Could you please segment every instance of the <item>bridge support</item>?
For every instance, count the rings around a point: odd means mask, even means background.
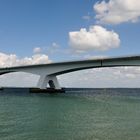
[[[45,75],[41,75],[37,86],[41,89],[46,89],[49,84],[50,88],[55,89],[61,89],[61,88],[58,81],[56,76],[54,75],[47,75],[49,76]]]

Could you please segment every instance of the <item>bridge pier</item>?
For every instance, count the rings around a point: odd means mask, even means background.
[[[41,89],[46,89],[49,84],[50,88],[55,89],[61,89],[61,88],[58,81],[56,76],[54,75],[41,75],[39,80],[37,86],[38,87]]]

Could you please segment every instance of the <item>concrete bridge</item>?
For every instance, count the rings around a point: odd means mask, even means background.
[[[78,61],[62,62],[46,64],[33,65],[23,66],[10,67],[0,68],[0,75],[1,75],[14,72],[25,72],[35,74],[40,76],[37,87],[41,89],[46,89],[46,88],[49,83],[50,88],[57,89],[61,89],[61,88],[57,79],[57,76],[63,74],[67,73],[81,70],[95,68],[108,67],[112,67],[131,66],[140,66],[140,56],[131,56],[127,57],[123,57],[109,58],[100,59],[86,60]]]

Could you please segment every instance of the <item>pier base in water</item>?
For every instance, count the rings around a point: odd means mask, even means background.
[[[65,93],[65,91],[62,87],[62,89],[60,89],[46,88],[47,89],[34,88],[30,88],[29,91],[31,93]]]

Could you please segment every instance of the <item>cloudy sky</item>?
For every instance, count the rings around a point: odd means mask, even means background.
[[[75,60],[88,59],[104,57],[136,55],[140,55],[140,41],[139,37],[140,33],[140,1],[136,0],[63,0],[11,0],[1,0],[0,3],[0,67],[20,65],[25,65],[43,63],[48,63],[62,61]],[[140,67],[125,67],[123,68],[115,68],[93,69],[75,72],[59,76],[59,79],[61,86],[72,87],[140,87],[139,83],[140,81]],[[15,73],[1,76],[0,79],[0,86],[35,86],[39,77],[38,76],[22,73]]]

